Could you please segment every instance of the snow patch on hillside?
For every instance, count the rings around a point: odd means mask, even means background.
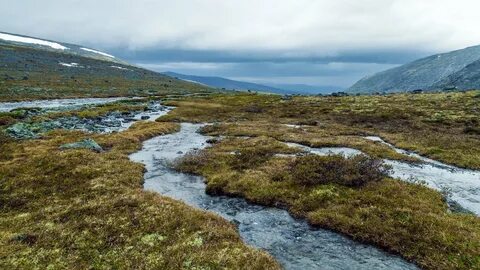
[[[125,70],[130,70],[130,69],[118,66],[112,66],[114,65],[110,66],[111,67],[116,69]]]
[[[10,41],[23,43],[27,43],[39,45],[46,46],[50,47],[54,49],[63,50],[70,49],[66,47],[57,43],[43,40],[25,37],[18,36],[2,33],[0,33],[0,39]]]
[[[102,52],[87,48],[81,48],[81,50],[82,50],[95,53],[98,54],[112,58],[116,58],[114,56],[106,53]]]
[[[83,68],[83,66],[81,66],[77,63],[71,62],[73,63],[67,63],[61,62],[58,64],[63,66],[70,67],[74,67]]]
[[[208,85],[198,81],[186,79],[180,79],[180,80],[188,82],[202,85],[207,86],[208,86]]]

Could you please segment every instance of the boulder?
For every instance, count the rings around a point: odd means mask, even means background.
[[[102,152],[104,151],[102,147],[95,141],[93,139],[87,138],[89,139],[85,139],[78,142],[66,144],[60,146],[60,149],[88,149],[92,150],[96,152]]]

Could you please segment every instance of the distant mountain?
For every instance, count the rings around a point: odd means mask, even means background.
[[[273,87],[268,86],[254,83],[232,80],[220,77],[201,76],[189,75],[181,74],[173,72],[164,72],[163,74],[176,78],[178,78],[187,81],[194,82],[213,87],[218,88],[224,88],[227,90],[248,90],[269,92],[285,94],[289,91],[287,91]]]
[[[93,49],[71,44],[0,32],[0,100],[9,100],[31,98],[58,98],[88,96],[124,96],[175,93],[186,93],[208,91],[212,91],[212,88],[175,79],[162,74],[131,65],[109,54]]]
[[[218,77],[188,75],[171,72],[164,72],[163,74],[187,81],[194,82],[217,88],[229,90],[248,90],[281,94],[308,94],[329,93],[340,90],[340,88],[331,86],[315,86],[299,84],[289,84],[267,85],[234,80]]]
[[[463,49],[441,54],[434,55],[397,67],[363,78],[348,89],[347,92],[354,93],[393,92],[398,92],[409,91],[418,89],[429,90],[440,90],[454,88],[461,89],[480,88],[479,80],[474,79],[480,76],[480,70],[477,61],[480,60],[480,45]]]

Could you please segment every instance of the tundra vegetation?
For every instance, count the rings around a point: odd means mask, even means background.
[[[118,103],[73,111],[31,115],[26,109],[0,114],[0,204],[2,211],[0,218],[0,268],[110,268],[211,269],[225,268],[278,269],[279,265],[267,254],[249,247],[242,243],[233,225],[215,215],[194,209],[174,200],[142,190],[142,166],[129,161],[128,154],[139,149],[142,141],[153,136],[178,131],[178,122],[208,122],[213,124],[201,129],[204,134],[224,137],[205,150],[189,153],[174,164],[177,170],[205,176],[208,193],[243,197],[254,203],[286,208],[295,216],[307,219],[312,225],[337,231],[360,241],[373,244],[400,255],[426,269],[480,269],[480,220],[477,216],[450,212],[442,194],[420,184],[412,184],[389,178],[388,170],[379,159],[385,158],[415,162],[419,160],[398,153],[383,144],[365,139],[367,135],[377,135],[396,145],[447,163],[480,170],[480,133],[480,90],[460,93],[400,94],[382,96],[296,97],[286,100],[274,95],[238,94],[222,94],[183,97],[163,103],[178,107],[155,122],[139,122],[126,131],[112,134],[89,134],[77,131],[56,130],[45,134],[38,140],[17,140],[10,138],[2,129],[19,122],[35,123],[66,116],[94,118],[112,111],[142,110],[142,104]],[[294,142],[311,146],[345,146],[360,150],[367,155],[348,158],[336,155],[323,157],[303,154],[301,149],[289,147],[283,142]],[[105,151],[97,152],[85,149],[59,149],[62,145],[78,142],[92,138]]]
[[[130,161],[127,155],[141,148],[141,142],[151,137],[178,131],[179,125],[174,123],[138,122],[126,131],[112,134],[96,134],[74,131],[58,130],[43,134],[42,138],[33,140],[14,140],[1,131],[0,139],[0,269],[133,269],[212,269],[235,268],[240,265],[248,269],[280,269],[279,265],[267,254],[247,246],[242,242],[234,226],[227,221],[213,214],[192,208],[182,203],[154,193],[143,191],[143,166]],[[68,113],[80,114],[94,117],[107,112],[106,108],[114,109],[125,108],[125,104],[115,104]],[[92,140],[100,145],[104,151],[92,151],[88,149],[67,149],[63,146],[73,143]],[[137,109],[135,104],[130,109]]]
[[[213,95],[208,98],[177,100],[166,104],[179,107],[162,119],[166,121],[185,121],[217,123],[208,134],[215,135],[254,136],[266,135],[284,141],[296,142],[311,146],[347,146],[361,150],[370,155],[394,159],[406,159],[390,150],[386,146],[366,140],[361,136],[376,135],[400,148],[411,150],[428,157],[447,163],[471,169],[480,169],[480,95],[480,91],[416,94],[393,94],[380,96],[312,97],[295,97],[290,100],[282,100],[280,96],[243,94],[231,95]],[[299,128],[284,125],[300,125]]]
[[[164,121],[214,122],[201,131],[209,135],[223,135],[225,139],[202,151],[188,154],[174,166],[181,171],[202,175],[206,178],[208,193],[216,195],[221,194],[243,197],[255,203],[286,208],[295,216],[305,218],[313,225],[343,233],[357,240],[373,244],[400,255],[426,269],[480,269],[480,219],[473,215],[450,212],[442,194],[420,184],[408,183],[386,177],[389,168],[383,166],[378,158],[409,160],[382,144],[364,139],[365,135],[378,135],[399,146],[445,162],[474,169],[480,168],[480,134],[470,131],[478,128],[480,103],[478,90],[464,93],[443,93],[414,95],[402,94],[383,96],[325,97],[296,97],[291,100],[283,100],[279,97],[260,95],[214,96],[203,99],[188,99],[168,102],[178,108],[160,119]],[[349,158],[338,156],[321,157],[312,155],[300,156],[287,155],[293,151],[285,146],[284,141],[295,142],[311,146],[347,146],[361,150],[368,155]]]
[[[158,73],[134,66],[84,57],[73,54],[56,52],[25,47],[12,44],[0,44],[0,95],[0,101],[44,99],[85,97],[142,96],[174,94],[208,93],[214,91],[211,88],[165,76]],[[60,63],[75,63],[75,66],[65,66]]]

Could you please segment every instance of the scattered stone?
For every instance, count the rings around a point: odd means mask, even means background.
[[[25,234],[21,233],[23,234],[18,234],[12,237],[11,240],[12,241],[17,242],[31,246],[36,243],[38,238],[36,235],[29,234]]]
[[[128,113],[115,111],[109,113],[106,115],[93,118],[80,118],[75,116],[69,117],[63,117],[52,120],[31,123],[27,122],[18,123],[6,129],[7,133],[12,137],[19,139],[33,139],[40,138],[42,134],[55,129],[80,130],[88,132],[101,133],[108,133],[122,130],[124,123],[139,121],[133,117],[139,113],[139,111],[129,112]],[[37,108],[30,108],[28,109],[18,109],[17,111],[25,117],[42,114],[45,110]],[[153,112],[163,111],[166,108],[157,102],[153,103],[149,103],[148,108]],[[150,116],[142,116],[141,119],[144,120],[150,119]]]
[[[215,144],[219,142],[219,140],[215,138],[211,138],[213,139],[208,139],[206,142],[206,143],[211,144]]]
[[[95,141],[93,139],[87,138],[89,139],[85,139],[78,142],[66,144],[60,146],[60,149],[88,149],[92,150],[96,152],[103,152],[103,148]]]
[[[177,154],[183,154],[183,151],[178,151]]]
[[[31,131],[29,125],[24,123],[17,123],[6,129],[6,130],[9,135],[15,138],[36,138],[39,136],[35,134],[35,133]]]
[[[240,224],[242,223],[240,221],[236,219],[233,219],[229,222],[232,224],[238,229]]]

